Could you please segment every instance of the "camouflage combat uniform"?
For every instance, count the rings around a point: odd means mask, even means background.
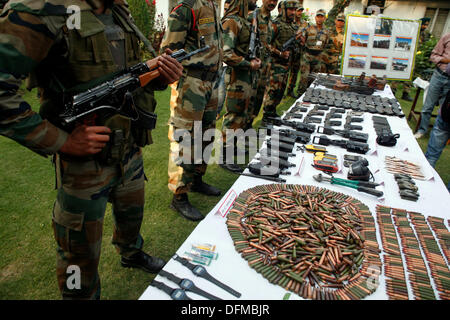
[[[225,148],[234,142],[226,140],[226,130],[244,129],[248,120],[248,111],[251,101],[255,94],[256,85],[252,71],[250,67],[250,61],[246,59],[249,46],[251,30],[251,23],[247,20],[248,10],[248,5],[247,0],[234,0],[229,3],[229,8],[222,19],[224,46],[224,61],[231,69],[230,80],[227,86],[225,103],[226,111],[223,117],[223,121],[222,134]]]
[[[297,8],[297,1],[286,1],[281,4],[281,16],[274,20],[273,27],[274,31],[273,35],[272,50],[272,58],[270,74],[270,83],[265,92],[263,101],[264,117],[276,116],[276,108],[281,101],[286,87],[289,74],[289,70],[292,63],[291,56],[288,60],[281,57],[281,50],[284,43],[290,38],[296,34],[297,30],[297,26],[293,21],[289,21],[287,17],[287,8]]]
[[[328,43],[326,47],[327,61],[326,65],[327,69],[327,73],[334,74],[340,74],[341,53],[342,55],[344,36],[344,28],[338,30],[336,26],[332,25],[334,26],[329,30],[329,39]],[[343,15],[340,15],[339,18],[342,18]],[[343,18],[345,19],[345,15]]]
[[[296,49],[292,58],[292,64],[288,85],[288,94],[293,93],[297,82],[298,74],[300,70],[301,61],[302,53],[302,48],[299,47],[297,51]],[[301,19],[296,21],[299,30],[302,30],[308,27],[308,22]]]
[[[328,32],[323,25],[320,30],[316,25],[311,25],[300,32],[305,39],[305,43],[301,63],[301,77],[299,87],[299,93],[301,94],[306,91],[312,81],[309,77],[310,73],[326,73],[326,64],[328,60],[328,57],[325,51],[325,48],[328,42],[329,36]]]
[[[219,10],[214,1],[210,0],[184,0],[181,4],[174,8],[169,17],[168,24],[161,46],[161,50],[168,48],[174,50],[183,49],[190,52],[200,47],[200,37],[204,36],[206,45],[210,45],[210,49],[182,62],[184,69],[183,74],[179,81],[171,85],[172,89],[170,104],[171,114],[169,121],[169,131],[170,149],[168,171],[169,179],[168,188],[175,194],[184,194],[188,192],[194,180],[194,176],[204,176],[207,166],[205,159],[195,159],[194,144],[192,140],[191,162],[186,164],[183,160],[182,148],[176,130],[180,128],[194,137],[194,123],[202,125],[202,132],[215,127],[218,101],[219,70],[222,66],[223,56],[223,41]],[[201,155],[206,145],[212,142],[205,142],[201,149]]]
[[[112,15],[110,8],[104,15],[95,15],[91,6],[87,2],[75,0],[67,1],[38,1],[25,0],[10,2],[6,5],[0,18],[0,32],[2,40],[0,46],[0,133],[43,155],[55,154],[66,141],[68,133],[58,127],[61,123],[58,118],[64,98],[63,88],[71,92],[76,85],[87,86],[92,80],[129,67],[142,61],[138,40],[130,25],[130,20],[118,14],[120,9],[126,16],[128,12],[123,2],[116,1]],[[57,279],[63,298],[91,299],[100,297],[100,281],[98,270],[102,237],[103,219],[107,202],[112,202],[114,224],[113,243],[122,257],[129,257],[142,249],[143,240],[139,232],[143,216],[144,194],[144,176],[142,155],[140,146],[147,144],[149,140],[140,140],[133,130],[134,126],[129,118],[116,115],[104,120],[100,112],[94,125],[108,125],[114,134],[121,128],[124,138],[120,144],[124,151],[114,156],[75,158],[59,152],[55,158],[58,191],[53,210],[52,224],[57,245]],[[30,74],[30,85],[39,87],[41,95],[41,115],[34,113],[17,91],[23,78]],[[150,85],[133,93],[136,105],[150,111],[157,105]],[[81,10],[80,30],[66,28],[67,8],[71,5],[77,5]],[[69,289],[66,282],[70,274],[68,268],[71,264],[80,267],[81,288]],[[109,143],[103,150],[117,150]],[[147,137],[147,132],[139,132]],[[113,50],[113,46],[121,49]]]
[[[272,41],[273,37],[273,22],[270,13],[266,16],[263,15],[262,10],[258,10],[257,18],[258,22],[259,35],[261,43],[261,51],[260,55],[261,63],[261,67],[256,71],[257,75],[257,89],[248,111],[248,122],[247,127],[251,127],[254,120],[259,114],[263,100],[265,91],[270,79]]]

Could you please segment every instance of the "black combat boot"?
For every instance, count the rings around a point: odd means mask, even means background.
[[[163,259],[156,257],[151,256],[147,254],[141,250],[130,257],[126,258],[122,256],[121,263],[122,267],[133,268],[138,268],[143,270],[149,273],[157,273],[163,268],[166,263]]]
[[[170,205],[170,209],[171,208],[179,213],[184,217],[189,220],[194,221],[198,221],[203,219],[204,218],[202,214],[194,207],[190,203],[188,199],[188,197],[186,193],[182,194],[178,194],[177,196],[175,193],[172,201]]]
[[[222,192],[217,188],[206,183],[202,181],[202,176],[200,175],[196,175],[195,177],[194,175],[194,180],[193,184],[191,188],[191,191],[200,193],[209,196],[219,196]]]
[[[403,90],[402,97],[400,98],[406,101],[413,101],[413,100],[409,95],[409,93],[405,90]]]
[[[233,147],[224,147],[222,150],[222,155],[221,164],[220,162],[219,166],[226,170],[230,171],[234,173],[239,173],[243,172],[243,169],[238,165],[234,163],[234,153],[235,155],[234,148],[233,149],[233,151],[231,159],[233,159],[233,161],[232,161],[229,159],[227,159],[227,148],[231,148]]]

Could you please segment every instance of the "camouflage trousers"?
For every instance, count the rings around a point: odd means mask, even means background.
[[[84,162],[69,162],[61,160],[57,156],[55,161],[60,177],[60,185],[54,206],[52,223],[57,247],[57,273],[58,285],[64,299],[100,299],[100,279],[98,271],[102,239],[103,223],[107,202],[112,203],[112,212],[114,223],[112,242],[121,256],[129,257],[140,250],[143,245],[143,240],[139,232],[143,217],[144,195],[144,185],[145,179],[141,149],[134,145],[126,154],[122,163],[114,166],[104,166],[93,160]],[[71,281],[73,268],[78,268],[80,277],[80,286],[74,286]]]
[[[288,85],[287,87],[288,93],[293,92],[296,86],[297,81],[298,77],[298,74],[300,70],[300,64],[301,55],[297,54],[295,54],[290,72],[290,75]]]
[[[177,82],[171,85],[171,96],[170,105],[171,115],[169,121],[169,129],[168,136],[170,143],[170,147],[168,167],[168,174],[169,178],[168,185],[169,190],[176,194],[188,193],[194,180],[194,176],[203,176],[207,169],[207,164],[208,158],[203,157],[206,146],[212,143],[215,137],[211,136],[211,141],[201,141],[200,145],[196,142],[196,137],[203,137],[206,130],[215,129],[218,103],[218,93],[219,79],[217,78],[213,81],[203,81],[197,78],[185,75]],[[186,148],[185,145],[191,145],[190,149]],[[182,152],[187,150],[189,154]]]
[[[340,62],[339,56],[334,55],[330,55],[326,64],[326,73],[333,74],[340,74],[340,66],[341,60]]]
[[[326,73],[326,64],[324,63],[325,59],[325,53],[321,53],[317,55],[312,55],[304,51],[301,62],[301,75],[298,93],[303,94],[310,85],[314,79],[309,79],[310,73]]]
[[[270,76],[270,85],[266,89],[262,106],[263,106],[264,114],[270,116],[276,114],[276,108],[281,101],[283,97],[286,87],[289,74],[289,65],[283,65],[275,63],[271,65]]]
[[[247,126],[250,128],[254,120],[258,115],[260,111],[263,101],[266,88],[270,80],[270,74],[271,64],[267,61],[262,63],[262,67],[258,70],[257,75],[258,79],[257,80],[257,87],[254,93],[254,99],[252,99],[248,112],[248,121]]]
[[[233,68],[231,72],[230,80],[227,87],[225,104],[226,112],[223,117],[222,135],[224,144],[226,146],[231,145],[232,141],[227,141],[226,130],[230,130],[245,129],[250,117],[251,110],[249,109],[254,97],[256,84],[253,84],[254,79],[250,70],[241,70]],[[255,76],[256,73],[252,72]]]

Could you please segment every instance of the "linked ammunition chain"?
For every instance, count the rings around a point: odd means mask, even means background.
[[[450,295],[450,273],[448,263],[445,257],[446,248],[444,242],[440,242],[441,248],[434,236],[432,230],[437,234],[438,239],[449,232],[443,223],[444,219],[430,216],[426,219],[422,214],[378,205],[376,210],[384,254],[383,258],[386,281],[386,289],[389,299],[398,300],[409,300],[408,284],[411,289],[412,297],[418,300],[434,300],[438,298],[449,301]]]

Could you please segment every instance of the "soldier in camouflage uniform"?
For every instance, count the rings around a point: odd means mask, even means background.
[[[96,79],[132,66],[141,61],[138,38],[125,3],[121,1],[64,1],[58,0],[38,1],[25,0],[7,2],[0,19],[0,133],[43,155],[57,154],[55,158],[58,193],[54,206],[52,223],[57,246],[57,278],[63,299],[91,299],[100,297],[100,279],[98,273],[104,212],[108,201],[112,203],[114,222],[113,243],[122,257],[121,264],[125,267],[136,267],[152,273],[158,272],[165,263],[162,259],[149,256],[142,251],[143,239],[139,232],[143,216],[144,196],[144,176],[141,146],[150,143],[148,129],[139,127],[129,118],[116,114],[107,116],[99,110],[89,124],[81,124],[71,129],[62,129],[60,116],[66,91],[72,94],[84,90]],[[133,92],[134,103],[141,108],[151,112],[156,106],[152,91],[156,88],[163,88],[181,76],[182,66],[174,59],[164,54],[158,61],[161,77],[150,84]],[[34,113],[18,92],[21,80],[30,74],[30,85],[39,87],[41,94],[41,114]],[[80,8],[80,29],[68,28],[66,22],[69,17],[66,8],[73,4]],[[80,287],[68,286],[68,281],[74,267],[78,268],[81,283]],[[123,132],[123,139],[119,140],[118,131]],[[116,147],[123,148],[122,154]],[[115,141],[114,146],[107,141]]]
[[[270,79],[271,57],[273,33],[273,24],[270,12],[277,6],[277,0],[262,0],[262,6],[258,11],[257,19],[260,39],[261,43],[261,67],[257,72],[257,87],[255,96],[252,100],[248,112],[248,119],[247,128],[251,128],[254,120],[259,114],[263,100],[265,91]]]
[[[334,74],[339,74],[340,70],[341,56],[343,48],[344,33],[345,19],[345,14],[339,14],[335,21],[335,26],[330,29],[329,33],[330,35],[328,43],[326,48],[326,52],[328,56],[328,60],[326,65],[327,69],[327,73]]]
[[[299,97],[294,92],[295,87],[297,82],[298,74],[300,70],[300,65],[302,53],[301,47],[300,49],[295,51],[292,60],[292,66],[289,79],[287,93],[290,96],[295,98]],[[308,22],[303,19],[302,16],[304,9],[302,4],[297,8],[295,21],[299,29],[299,30],[304,29],[308,27]]]
[[[262,121],[264,125],[268,123],[268,117],[277,117],[276,108],[281,101],[283,97],[286,87],[289,74],[289,69],[291,65],[290,52],[289,50],[282,52],[282,46],[288,39],[295,35],[297,31],[297,27],[294,22],[295,16],[295,11],[298,5],[297,1],[288,0],[281,4],[281,16],[276,19],[273,24],[273,39],[271,51],[272,59],[270,74],[270,84],[264,93],[263,108],[264,112]]]
[[[329,40],[329,35],[328,30],[324,27],[323,23],[325,19],[326,10],[319,9],[316,14],[315,21],[316,19],[316,25],[311,25],[305,29],[299,31],[298,36],[302,45],[304,48],[301,65],[301,77],[299,87],[299,94],[302,95],[313,81],[309,77],[310,73],[326,73],[326,65],[328,57],[325,51],[326,46]]]
[[[204,36],[205,44],[210,46],[209,50],[203,52],[183,62],[184,69],[183,75],[179,81],[171,85],[172,91],[170,103],[171,115],[169,121],[169,131],[170,149],[168,169],[169,181],[168,185],[169,189],[174,195],[170,207],[189,220],[196,221],[203,219],[203,215],[189,202],[187,192],[192,190],[203,194],[217,196],[221,194],[220,190],[203,182],[201,177],[206,173],[208,159],[198,159],[197,154],[203,155],[204,148],[208,145],[206,141],[198,145],[194,140],[194,127],[201,127],[202,138],[206,130],[215,129],[218,103],[219,72],[223,62],[223,40],[219,9],[214,1],[206,0],[183,0],[171,13],[168,20],[168,25],[161,46],[162,50],[169,48],[173,50],[184,49],[189,52],[201,47],[200,37]],[[191,145],[190,155],[186,148]]]
[[[223,157],[221,166],[226,169],[235,172],[240,172],[243,170],[238,165],[233,163],[233,159],[228,159],[227,154],[231,156],[234,152],[235,147],[234,130],[241,129],[245,129],[249,117],[247,113],[250,103],[256,92],[256,87],[254,81],[254,75],[261,65],[261,61],[259,58],[248,60],[248,54],[251,31],[251,22],[248,21],[248,10],[256,9],[247,0],[232,0],[222,20],[222,24],[224,31],[224,60],[231,69],[230,80],[227,87],[225,104],[226,110],[223,119],[222,136],[223,134]],[[233,131],[232,136],[226,134]]]

